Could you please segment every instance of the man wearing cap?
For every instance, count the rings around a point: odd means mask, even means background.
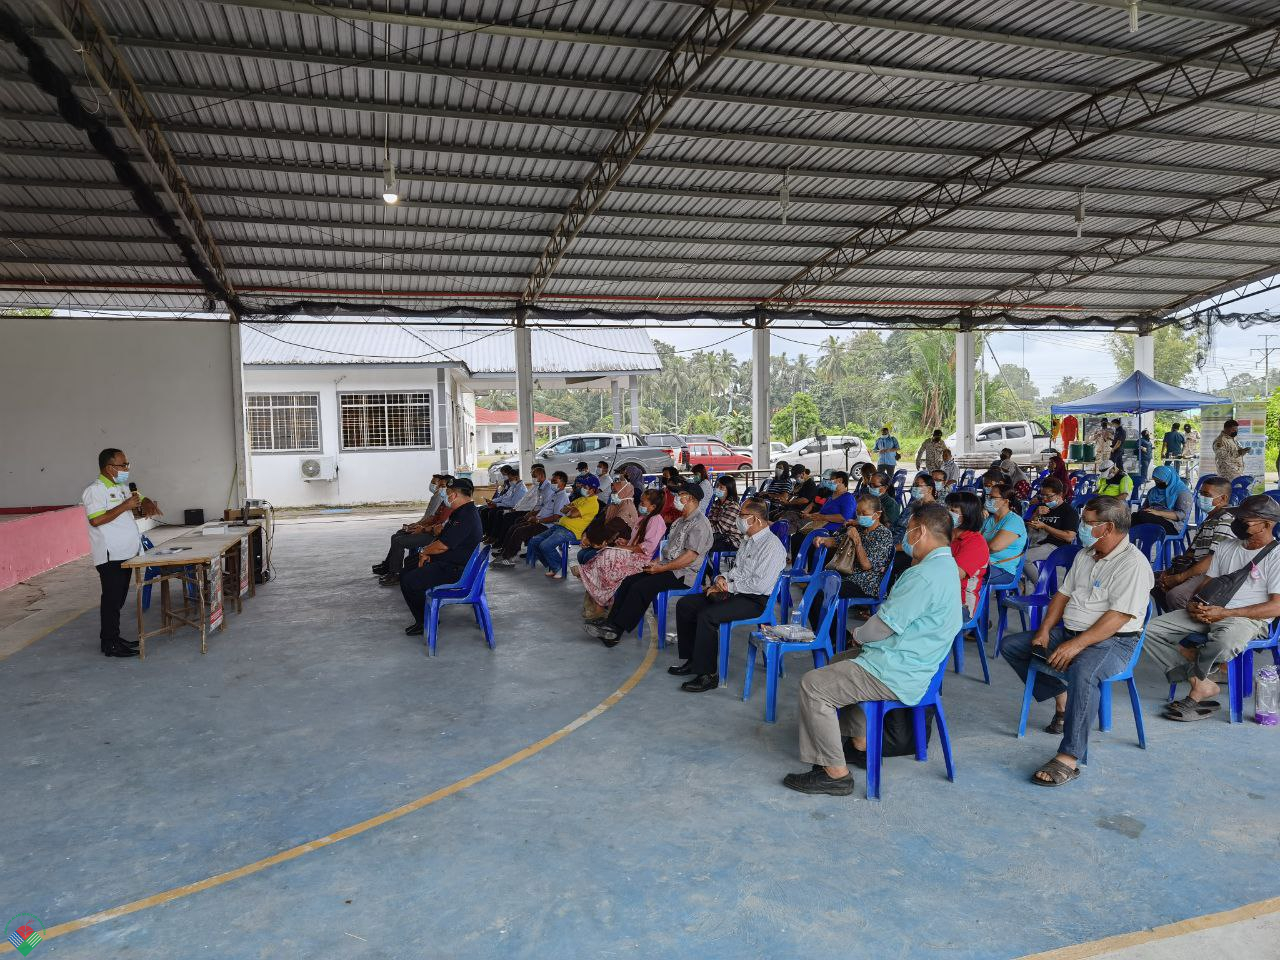
[[[420,550],[418,567],[404,572],[400,579],[400,586],[405,600],[415,620],[404,632],[410,636],[422,636],[426,593],[433,587],[456,582],[479,544],[482,536],[481,521],[472,497],[474,486],[468,478],[456,478],[446,488],[446,506],[451,512],[435,540]]]
[[[646,565],[642,571],[623,580],[615,593],[615,600],[606,619],[586,623],[586,630],[609,647],[615,646],[623,633],[637,628],[653,600],[663,591],[701,587],[696,581],[704,557],[711,548],[714,538],[713,530],[701,507],[702,489],[696,484],[684,484],[675,497],[681,515],[670,526],[659,560]]]
[[[875,442],[874,449],[877,455],[877,463],[879,467],[885,470],[892,476],[900,453],[899,443],[897,439],[891,432],[891,424],[885,423],[882,428],[881,435]]]
[[[1237,508],[1230,527],[1235,538],[1214,546],[1205,580],[1183,610],[1175,610],[1153,619],[1147,627],[1145,652],[1163,668],[1170,683],[1190,682],[1190,692],[1186,697],[1165,705],[1163,716],[1170,720],[1194,722],[1217,712],[1219,685],[1209,678],[1216,667],[1241,654],[1250,641],[1267,636],[1271,620],[1280,616],[1280,549],[1271,548],[1264,557],[1260,553],[1274,543],[1273,530],[1280,517],[1280,505],[1264,494],[1247,497]],[[1247,568],[1250,572],[1230,598],[1211,606],[1199,598],[1212,587],[1212,580]]]
[[[579,542],[583,533],[600,510],[600,502],[597,495],[600,486],[598,476],[591,474],[578,476],[571,499],[562,517],[545,531],[534,536],[528,542],[527,551],[536,561],[541,560],[546,570],[546,576],[551,579],[561,579],[559,550],[568,544]]]

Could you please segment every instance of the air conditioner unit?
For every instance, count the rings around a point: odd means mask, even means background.
[[[336,457],[318,457],[301,459],[299,465],[302,479],[308,481],[332,481],[336,479],[337,473]]]

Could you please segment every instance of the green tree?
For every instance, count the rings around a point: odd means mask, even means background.
[[[814,435],[819,432],[820,418],[818,407],[811,395],[802,391],[794,394],[788,404],[777,411],[771,419],[771,437],[789,443],[805,437]]]
[[[1098,392],[1098,388],[1090,379],[1078,378],[1069,375],[1063,377],[1045,400],[1050,404],[1064,403],[1084,398]]]
[[[711,410],[705,410],[689,416],[684,423],[683,434],[718,435],[720,431],[720,421],[717,415]]]
[[[727,415],[724,420],[724,439],[729,443],[735,445],[744,445],[752,443],[752,420],[750,416],[740,411],[736,410]]]
[[[1197,337],[1195,331],[1185,332],[1171,325],[1158,328],[1154,333],[1154,375],[1156,380],[1176,386],[1185,386],[1198,359]],[[1135,335],[1118,333],[1108,336],[1107,346],[1117,370],[1122,378],[1130,375],[1134,370],[1134,359]]]

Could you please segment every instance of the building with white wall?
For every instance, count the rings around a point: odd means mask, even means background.
[[[477,453],[481,455],[518,454],[519,442],[518,410],[491,410],[477,405],[474,409]],[[536,437],[550,439],[556,438],[568,422],[540,412],[534,411],[533,416]]]
[[[510,328],[444,328],[370,322],[344,323],[244,323],[240,324],[250,496],[270,501],[274,506],[343,505],[424,500],[431,474],[473,471],[484,442],[477,421],[474,393],[516,387],[514,338]],[[638,407],[639,377],[660,371],[661,363],[646,331],[629,329],[554,331],[539,329],[532,332],[534,383],[541,388],[577,387],[612,390],[614,415],[621,430],[623,386],[631,391],[633,418]]]

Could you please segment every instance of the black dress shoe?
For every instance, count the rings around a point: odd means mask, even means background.
[[[865,750],[861,750],[853,746],[852,742],[847,739],[842,742],[843,753],[847,763],[860,769],[866,770],[867,766],[867,754]]]
[[[384,562],[376,564],[371,567],[373,574],[381,576],[389,572],[389,566]]]
[[[694,674],[690,665],[691,661],[685,661],[684,663],[668,667],[668,674],[676,676],[684,676]]]
[[[132,648],[124,644],[116,644],[104,650],[104,655],[111,657],[126,658],[139,656],[139,652],[136,648]]]
[[[681,689],[685,691],[698,693],[705,692],[716,689],[719,685],[719,679],[717,675],[713,674],[700,674],[693,679],[682,684]]]
[[[424,632],[424,626],[420,623],[415,623],[405,628],[404,632],[408,636],[421,636]]]
[[[801,774],[789,774],[782,781],[784,786],[802,793],[841,796],[847,796],[854,791],[854,781],[852,776],[848,774],[841,778],[832,778],[826,774],[825,769],[817,767]]]
[[[390,573],[379,576],[378,581],[379,585],[384,586],[394,586],[399,584],[400,578],[398,574]]]

